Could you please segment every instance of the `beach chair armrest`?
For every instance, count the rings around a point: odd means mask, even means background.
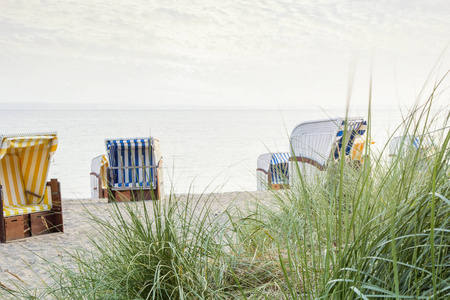
[[[27,190],[25,190],[25,193],[40,199],[41,197],[42,199],[42,196]]]
[[[258,168],[257,171],[260,171],[264,173],[265,174],[269,174],[267,171],[261,168]]]
[[[317,168],[321,171],[322,171],[325,169],[325,165],[323,165],[316,161],[312,159],[307,157],[294,156],[289,158],[289,161],[293,161],[303,163],[307,163]]]
[[[90,175],[92,175],[96,177],[96,178],[100,178],[100,175],[94,172],[91,172]]]

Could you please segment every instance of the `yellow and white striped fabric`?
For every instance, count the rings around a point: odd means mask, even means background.
[[[5,217],[16,216],[37,212],[46,211],[50,210],[52,208],[48,205],[25,205],[23,206],[6,206],[3,208],[3,212]]]
[[[0,161],[0,184],[2,185],[3,197],[3,201],[5,206],[14,206],[27,205],[27,198],[26,198],[22,172],[20,162],[19,155],[15,154],[6,154]]]
[[[56,133],[41,135],[31,135],[7,136],[1,137],[0,152],[0,183],[3,192],[4,214],[6,216],[18,215],[32,212],[49,210],[51,207],[49,192],[46,194],[46,184],[49,168],[50,160],[57,148],[57,138]]]
[[[99,172],[102,182],[102,188],[105,189],[107,188],[107,168],[109,165],[108,159],[106,155],[103,155],[102,157],[100,169],[100,174]]]
[[[350,154],[351,160],[357,160],[361,162],[362,163],[364,163],[364,149],[366,142],[366,138],[362,136],[359,136],[354,142],[351,151],[351,156]],[[370,138],[370,143],[372,144],[376,143],[371,139]]]

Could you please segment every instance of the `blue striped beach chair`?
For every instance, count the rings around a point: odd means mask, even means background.
[[[346,159],[351,160],[352,155],[352,151],[355,151],[354,142],[357,138],[363,136],[367,129],[367,122],[361,118],[336,118],[321,120],[309,121],[298,124],[293,130],[290,136],[291,152],[291,163],[290,170],[291,178],[293,178],[299,173],[308,177],[316,173],[317,169],[321,171],[326,169],[327,163],[331,160]]]
[[[260,191],[271,189],[277,190],[289,188],[289,162],[290,152],[283,152],[281,153],[269,153],[263,154],[258,157],[257,164],[257,190]]]
[[[53,179],[47,183],[48,176],[51,159],[57,148],[58,142],[57,133],[38,133],[36,134],[28,134],[6,135],[0,136],[0,205],[2,213],[0,217],[0,241],[3,242],[37,235],[63,231],[63,224],[60,186],[57,180]]]
[[[140,200],[163,199],[164,195],[163,180],[163,162],[160,149],[159,141],[152,137],[148,138],[120,139],[110,139],[106,140],[106,148],[109,165],[107,168],[107,180],[109,193],[108,196],[109,201],[129,201],[133,199]]]

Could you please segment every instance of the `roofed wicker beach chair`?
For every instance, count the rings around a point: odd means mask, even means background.
[[[274,189],[277,190],[289,188],[289,161],[290,153],[286,152],[281,153],[269,153],[263,154],[258,157],[257,166],[257,190],[262,191],[270,189]]]
[[[106,140],[106,147],[109,164],[107,168],[107,177],[108,197],[109,201],[121,201],[163,199],[164,195],[163,166],[163,162],[161,154],[159,141],[152,137],[147,138],[123,139]]]
[[[58,142],[57,133],[40,133],[36,134],[28,134],[6,135],[0,136],[0,206],[2,213],[0,217],[0,242],[6,242],[12,240],[49,233],[63,232],[63,222],[60,185],[56,179],[47,180],[51,159],[57,148]]]
[[[291,150],[291,159],[290,172],[291,178],[296,178],[299,173],[307,177],[312,176],[319,171],[325,170],[329,161],[337,160],[343,158],[351,160],[352,152],[355,151],[354,144],[355,139],[365,134],[367,127],[367,122],[360,118],[337,118],[333,119],[329,119],[309,121],[298,124],[293,130],[290,136]]]
[[[404,157],[407,155],[419,155],[419,159],[424,160],[430,156],[435,153],[435,148],[433,144],[433,141],[429,135],[417,136],[406,135],[402,136],[394,137],[389,143],[389,159],[390,163],[394,162],[396,159]]]
[[[107,187],[107,167],[109,166],[108,159],[106,155],[99,155],[92,160],[91,165],[91,171],[90,175],[91,183],[91,197],[95,199],[100,198],[108,198]]]

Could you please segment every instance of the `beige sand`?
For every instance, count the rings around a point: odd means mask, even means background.
[[[72,251],[77,249],[89,247],[90,241],[87,235],[93,232],[92,223],[89,219],[88,210],[94,215],[105,219],[111,217],[110,210],[113,204],[107,203],[106,199],[86,199],[82,200],[63,200],[63,211],[65,234],[52,234],[29,238],[0,245],[0,282],[5,286],[14,288],[14,282],[21,281],[27,284],[29,289],[35,289],[43,286],[42,281],[52,284],[46,271],[46,260],[60,264],[71,264],[70,257],[63,251]],[[201,202],[209,201],[212,205],[211,214],[218,214],[228,208],[232,209],[236,207],[243,209],[255,202],[255,198],[266,203],[271,199],[269,192],[232,192],[228,193],[207,194],[200,197]],[[152,210],[151,202],[147,201],[147,209]],[[186,201],[186,196],[181,196],[177,201]],[[198,199],[200,195],[194,195],[194,199]],[[142,202],[136,205],[142,206]],[[123,207],[123,203],[118,205]]]

